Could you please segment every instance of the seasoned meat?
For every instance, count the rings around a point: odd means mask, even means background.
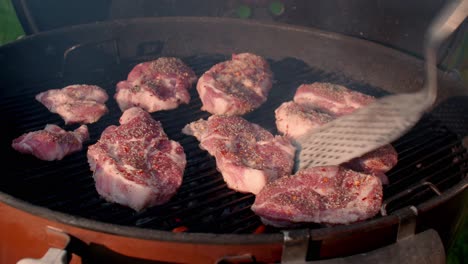
[[[311,130],[319,127],[333,120],[335,118],[328,114],[320,112],[312,107],[305,105],[303,105],[290,101],[284,103],[278,107],[275,111],[276,124],[278,131],[282,133],[283,135],[295,140],[296,140],[306,133]]]
[[[169,139],[165,133],[160,123],[151,118],[149,114],[140,108],[134,107],[125,111],[119,121],[121,126],[109,126],[103,132],[99,141],[88,148],[88,160],[95,179],[97,192],[108,201],[119,203],[139,211],[145,208],[165,203],[173,196],[181,185],[186,162],[186,157],[182,146],[178,143]]]
[[[311,84],[304,84],[299,86],[294,97],[294,102],[303,105],[309,105],[336,116],[339,116],[351,113],[357,109],[374,101],[374,97],[357,92],[340,85],[329,83],[322,83],[316,82]]]
[[[48,161],[57,160],[61,160],[67,155],[81,150],[83,142],[89,139],[89,135],[87,126],[83,125],[71,132],[66,131],[55,125],[49,124],[42,130],[27,133],[13,140],[12,147],[19,152],[27,154],[31,154],[40,159]]]
[[[385,174],[397,164],[398,160],[398,154],[393,146],[388,144],[366,154],[358,158],[355,158],[342,165],[353,170],[370,174],[377,176],[381,180],[383,184],[388,184],[389,180]]]
[[[287,138],[279,136],[274,136],[266,130],[255,124],[251,123],[240,117],[233,116],[229,117],[225,116],[212,116],[205,120],[200,120],[189,124],[183,129],[183,133],[195,136],[200,142],[200,147],[208,151],[211,155],[215,157],[217,166],[229,188],[242,192],[250,192],[256,194],[265,186],[265,184],[279,178],[290,174],[292,170],[294,161],[293,161],[295,149]]]
[[[257,195],[254,203],[251,208],[260,218],[266,224],[278,227],[284,227],[293,226],[305,222],[311,222],[325,224],[349,224],[375,216],[379,211],[382,201],[382,185],[376,177],[336,166],[328,166],[324,167],[315,167],[302,170],[295,175],[281,178],[269,184]]]
[[[266,60],[259,56],[250,53],[232,54],[232,60],[226,61],[215,65],[201,76],[197,84],[197,90],[203,104],[202,110],[218,115],[242,115],[257,108],[267,100],[267,96],[272,86],[272,81],[273,75]]]
[[[122,111],[132,107],[137,106],[149,112],[153,112],[163,110],[176,109],[181,103],[188,104],[190,100],[190,95],[188,90],[197,79],[195,73],[185,64],[180,59],[171,57],[163,57],[156,60],[137,64],[128,75],[127,80],[117,83],[115,98],[119,106]]]
[[[301,85],[296,92],[294,97],[294,101],[286,102],[275,110],[276,125],[278,130],[284,135],[294,140],[296,140],[311,130],[319,127],[333,120],[338,116],[351,113],[357,109],[373,101],[373,97],[350,90],[342,86],[337,86],[326,83],[315,83],[308,85]],[[378,176],[384,184],[388,184],[388,179],[385,174],[387,172],[396,165],[398,155],[395,149],[391,145],[387,145],[347,162],[343,166],[353,169],[357,171]]]
[[[102,116],[108,112],[105,102],[108,100],[108,96],[104,89],[94,85],[71,85],[61,89],[54,89],[46,91],[36,95],[36,99],[49,109],[53,113],[59,114],[64,120],[66,124],[78,123],[83,124],[87,124],[97,122]]]

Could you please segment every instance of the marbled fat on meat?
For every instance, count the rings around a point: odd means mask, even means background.
[[[257,195],[254,203],[251,208],[260,218],[266,224],[278,227],[287,227],[309,222],[324,224],[347,224],[371,218],[378,213],[382,202],[382,185],[376,177],[336,166],[328,166],[324,167],[315,167],[302,170],[295,175],[281,178],[269,184]]]
[[[178,58],[168,57],[163,57],[156,60],[137,64],[128,75],[127,80],[117,83],[115,98],[119,106],[122,111],[135,106],[140,107],[149,112],[152,112],[177,108],[181,104],[188,104],[190,100],[189,90],[197,78],[194,72]]]
[[[312,107],[306,105],[302,105],[292,101],[281,104],[275,111],[275,115],[277,130],[284,135],[294,140],[296,140],[311,130],[315,129],[333,120],[335,118],[328,114],[320,112]]]
[[[104,89],[94,85],[71,85],[61,89],[54,89],[46,91],[36,95],[36,99],[49,109],[53,113],[59,114],[64,120],[66,124],[78,123],[87,124],[97,122],[102,116],[108,112],[105,102],[108,100],[108,96]]]
[[[140,108],[135,107],[126,110],[120,118],[120,126],[109,126],[103,132],[99,141],[88,148],[88,161],[94,176],[97,192],[108,201],[119,203],[139,211],[145,208],[165,203],[174,196],[181,184],[186,163],[186,157],[182,146],[178,143],[169,139],[165,133],[160,123],[151,118],[149,114]]]
[[[304,84],[299,86],[294,97],[294,102],[303,105],[309,105],[336,116],[339,116],[349,114],[362,107],[375,101],[374,97],[357,92],[340,85],[329,83],[322,83],[316,82],[311,84]]]
[[[231,60],[219,63],[215,65],[201,76],[197,84],[197,90],[203,104],[202,110],[218,115],[242,115],[255,109],[264,103],[267,99],[268,94],[271,89],[273,75],[266,60],[257,55],[249,53],[233,54]]]
[[[25,154],[30,154],[42,160],[50,161],[55,160],[60,160],[70,154],[81,150],[83,142],[89,139],[89,135],[87,126],[83,125],[73,131],[66,131],[55,125],[49,124],[42,130],[27,133],[13,140],[12,145],[13,148],[18,151]]]
[[[355,158],[341,165],[354,170],[360,172],[371,174],[377,176],[381,180],[383,184],[388,184],[389,182],[388,178],[385,174],[397,164],[398,160],[398,153],[392,145],[388,144],[370,152],[365,154],[361,157]]]
[[[294,161],[293,161],[295,149],[287,138],[279,136],[274,136],[266,130],[255,124],[251,123],[240,117],[232,116],[212,116],[205,120],[200,120],[189,124],[183,129],[183,133],[195,136],[200,142],[200,147],[208,151],[211,155],[215,157],[217,166],[229,188],[242,192],[258,193],[266,184],[279,178],[290,174],[292,170]]]

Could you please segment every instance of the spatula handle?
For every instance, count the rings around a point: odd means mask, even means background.
[[[431,24],[426,36],[426,52],[425,56],[426,66],[426,81],[428,96],[432,104],[435,101],[437,93],[437,52],[442,42],[446,39],[461,25],[468,15],[468,0],[455,0],[445,6]]]

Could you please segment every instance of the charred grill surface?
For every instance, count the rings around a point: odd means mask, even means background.
[[[76,72],[72,75],[18,88],[16,95],[0,98],[0,110],[3,116],[4,131],[0,146],[2,157],[5,157],[0,191],[7,193],[31,203],[58,211],[104,222],[159,230],[216,233],[253,233],[262,225],[259,219],[250,209],[255,197],[250,194],[241,194],[227,188],[215,165],[214,158],[198,147],[198,141],[193,137],[183,135],[180,130],[190,122],[203,118],[208,118],[209,114],[200,110],[202,106],[194,86],[191,90],[191,102],[174,110],[153,113],[152,117],[162,122],[164,129],[170,138],[181,143],[187,155],[187,165],[182,185],[177,194],[168,203],[137,213],[128,208],[107,202],[97,194],[91,172],[86,159],[86,147],[95,143],[104,129],[111,124],[117,124],[121,113],[114,99],[108,101],[109,113],[101,118],[99,122],[89,125],[90,139],[83,147],[83,151],[71,155],[60,161],[47,162],[38,160],[31,156],[17,153],[10,146],[11,140],[24,133],[43,128],[47,123],[56,124],[68,130],[76,128],[76,125],[65,125],[59,116],[51,113],[33,98],[43,90],[59,88],[75,83],[85,83],[98,85],[105,88],[110,97],[114,96],[116,83],[124,78],[134,65],[150,58],[136,59],[122,62],[121,66],[104,73],[94,74],[87,72]],[[390,184],[384,187],[384,211],[388,214],[407,205],[417,205],[437,195],[436,191],[443,192],[464,178],[468,170],[468,156],[456,134],[452,133],[431,116],[427,116],[413,129],[393,144],[399,154],[398,165],[388,173]],[[275,126],[274,111],[282,102],[291,100],[298,85],[315,81],[336,83],[375,96],[385,95],[384,91],[333,73],[328,73],[309,67],[297,59],[285,59],[280,61],[269,60],[275,80],[267,102],[254,112],[247,114],[245,118],[262,126],[273,133],[277,133]],[[229,58],[223,55],[205,55],[180,58],[200,76],[213,65]],[[412,189],[411,196],[402,196],[408,189]],[[267,228],[265,232],[279,232],[273,228]]]

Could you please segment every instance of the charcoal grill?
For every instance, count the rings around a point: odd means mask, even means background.
[[[114,95],[116,82],[125,79],[130,69],[138,63],[164,56],[177,56],[193,68],[198,76],[215,64],[229,58],[231,53],[251,51],[267,58],[276,79],[268,100],[262,107],[244,117],[276,134],[273,110],[285,101],[290,100],[299,84],[317,81],[332,82],[375,96],[420,89],[423,81],[423,61],[370,42],[308,28],[223,18],[200,18],[174,17],[169,18],[148,18],[90,24],[42,33],[0,47],[0,110],[4,127],[0,150],[4,160],[3,179],[0,183],[0,233],[16,237],[3,246],[9,250],[0,260],[13,261],[26,257],[40,257],[51,247],[66,248],[74,261],[97,263],[103,260],[145,262],[150,260],[178,262],[254,261],[267,262],[329,259],[377,250],[365,257],[371,262],[373,256],[398,255],[407,260],[420,257],[433,261],[445,258],[436,231],[444,242],[448,241],[460,210],[457,205],[466,193],[468,165],[468,154],[461,141],[468,131],[459,127],[468,121],[450,111],[451,104],[443,104],[449,99],[465,102],[468,92],[452,74],[440,71],[440,94],[437,108],[427,115],[407,134],[393,143],[399,154],[399,164],[388,173],[390,184],[384,187],[384,202],[379,215],[366,221],[346,226],[326,227],[312,224],[289,230],[264,227],[250,209],[255,196],[235,192],[227,188],[216,168],[214,159],[198,147],[197,139],[181,134],[182,127],[189,122],[208,117],[208,113],[200,111],[201,104],[195,89],[191,90],[192,102],[177,109],[151,114],[155,119],[161,121],[169,137],[180,142],[186,151],[188,163],[181,188],[170,202],[138,213],[119,205],[106,202],[97,195],[84,151],[70,155],[61,161],[47,162],[15,152],[10,146],[12,139],[26,132],[42,129],[48,123],[56,124],[69,130],[77,126],[63,124],[63,120],[35,101],[34,96],[41,91],[78,83],[96,84],[106,89],[110,97]],[[91,140],[84,145],[94,144],[106,126],[118,123],[121,112],[112,98],[107,104],[111,111],[98,122],[89,126]],[[424,256],[413,252],[422,248],[433,254]],[[421,243],[415,246],[407,243],[412,239]],[[38,245],[25,248],[26,241]],[[445,218],[434,220],[443,211]]]

